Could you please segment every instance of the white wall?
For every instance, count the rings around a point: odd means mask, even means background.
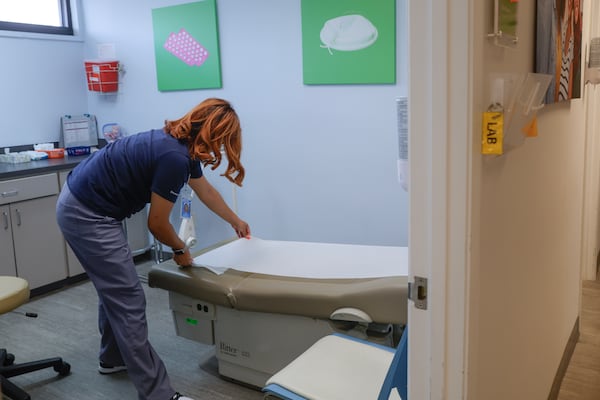
[[[473,160],[474,169],[473,260],[470,300],[469,345],[469,398],[476,400],[524,399],[531,400],[547,398],[562,355],[578,314],[583,189],[585,118],[582,99],[547,106],[538,113],[539,137],[528,139],[524,145],[500,157],[480,156],[480,137],[475,137]],[[476,21],[474,53],[475,74],[481,85],[475,91],[477,111],[484,111],[489,103],[488,77],[492,72],[534,72],[535,2],[519,2],[519,43],[517,51],[497,48],[484,38],[491,30],[491,2],[474,1]],[[475,115],[477,127],[481,120]]]
[[[27,38],[20,36],[4,36],[0,33],[0,48],[2,53],[0,65],[0,148],[51,141],[60,141],[60,117],[65,114],[79,114],[88,112],[86,94],[82,72],[83,44],[82,40],[48,40]]]
[[[217,2],[223,89],[162,92],[157,91],[151,15],[151,9],[183,3],[163,0],[101,1],[82,0],[82,9],[86,33],[85,58],[96,58],[98,43],[114,43],[118,58],[126,69],[119,94],[110,96],[93,94],[88,95],[89,109],[98,116],[99,124],[118,121],[130,133],[162,126],[165,119],[177,118],[206,97],[215,96],[229,99],[241,116],[244,140],[243,162],[248,172],[244,187],[237,192],[240,215],[251,224],[253,234],[264,239],[314,241],[384,245],[407,245],[407,195],[398,184],[396,165],[398,150],[395,98],[406,94],[405,21],[400,9],[405,5],[403,0],[398,0],[397,55],[397,85],[305,86],[302,82],[302,63],[300,1],[256,0],[221,0]],[[223,191],[228,191],[226,184],[213,175],[208,178]]]
[[[97,114],[99,126],[112,122],[119,122],[129,134],[161,126],[165,119],[177,118],[206,97],[217,96],[231,100],[242,119],[244,138],[243,161],[247,170],[247,178],[243,188],[237,191],[240,214],[249,221],[256,236],[268,239],[318,241],[386,245],[407,245],[407,194],[399,186],[396,173],[397,142],[395,98],[406,94],[406,19],[401,11],[405,0],[398,0],[397,42],[397,85],[304,86],[302,80],[300,1],[254,0],[218,0],[218,12],[223,89],[162,92],[157,91],[151,16],[151,9],[182,3],[168,0],[97,1],[81,0],[78,4],[82,36],[73,41],[0,36],[3,60],[0,64],[0,148],[49,141],[58,141],[60,137],[60,115],[87,113]],[[96,58],[99,43],[112,43],[126,71],[118,95],[102,95],[86,92],[83,59]],[[230,188],[225,180],[210,172],[206,174],[231,202]],[[202,214],[203,222],[211,224],[211,232],[227,232],[208,214]]]

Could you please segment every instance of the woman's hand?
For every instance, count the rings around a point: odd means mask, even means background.
[[[192,258],[189,250],[186,250],[185,253],[181,254],[173,254],[173,259],[179,267],[187,267],[191,266],[193,262],[193,258]]]
[[[243,238],[250,239],[251,235],[249,224],[244,221],[238,218],[236,222],[231,224],[236,233],[239,238]]]

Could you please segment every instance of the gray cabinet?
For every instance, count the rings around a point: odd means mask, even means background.
[[[133,255],[136,256],[144,253],[151,248],[149,233],[147,226],[148,213],[147,206],[137,213],[124,220],[124,227],[127,240]]]
[[[14,250],[12,238],[12,227],[10,217],[11,213],[8,205],[0,206],[0,255],[2,255],[0,262],[0,275],[16,276],[16,267],[14,255]]]
[[[2,272],[5,268],[9,274],[21,277],[28,281],[31,289],[65,279],[67,275],[66,260],[63,238],[56,222],[55,209],[58,196],[58,181],[55,173],[41,175],[4,181],[0,181],[0,191],[1,243],[3,263]],[[10,267],[13,262],[15,267]]]
[[[78,260],[70,246],[65,241],[64,244],[66,251],[68,274],[71,277],[79,275],[85,272],[81,264]],[[58,173],[60,189],[62,189],[66,181],[66,179],[70,170],[65,171],[61,171]]]

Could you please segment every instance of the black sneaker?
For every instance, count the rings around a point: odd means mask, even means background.
[[[170,400],[194,400],[190,398],[182,395],[180,393],[176,392],[171,398]]]
[[[98,371],[100,374],[104,374],[104,375],[117,373],[122,371],[126,371],[127,367],[124,365],[117,366],[113,366],[100,362],[99,364]]]

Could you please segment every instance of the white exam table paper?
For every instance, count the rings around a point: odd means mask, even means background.
[[[239,271],[290,277],[326,279],[350,279],[408,276],[408,247],[376,246],[265,240],[254,237],[250,239],[238,239],[194,258],[193,266],[206,268],[219,275],[231,268]]]

